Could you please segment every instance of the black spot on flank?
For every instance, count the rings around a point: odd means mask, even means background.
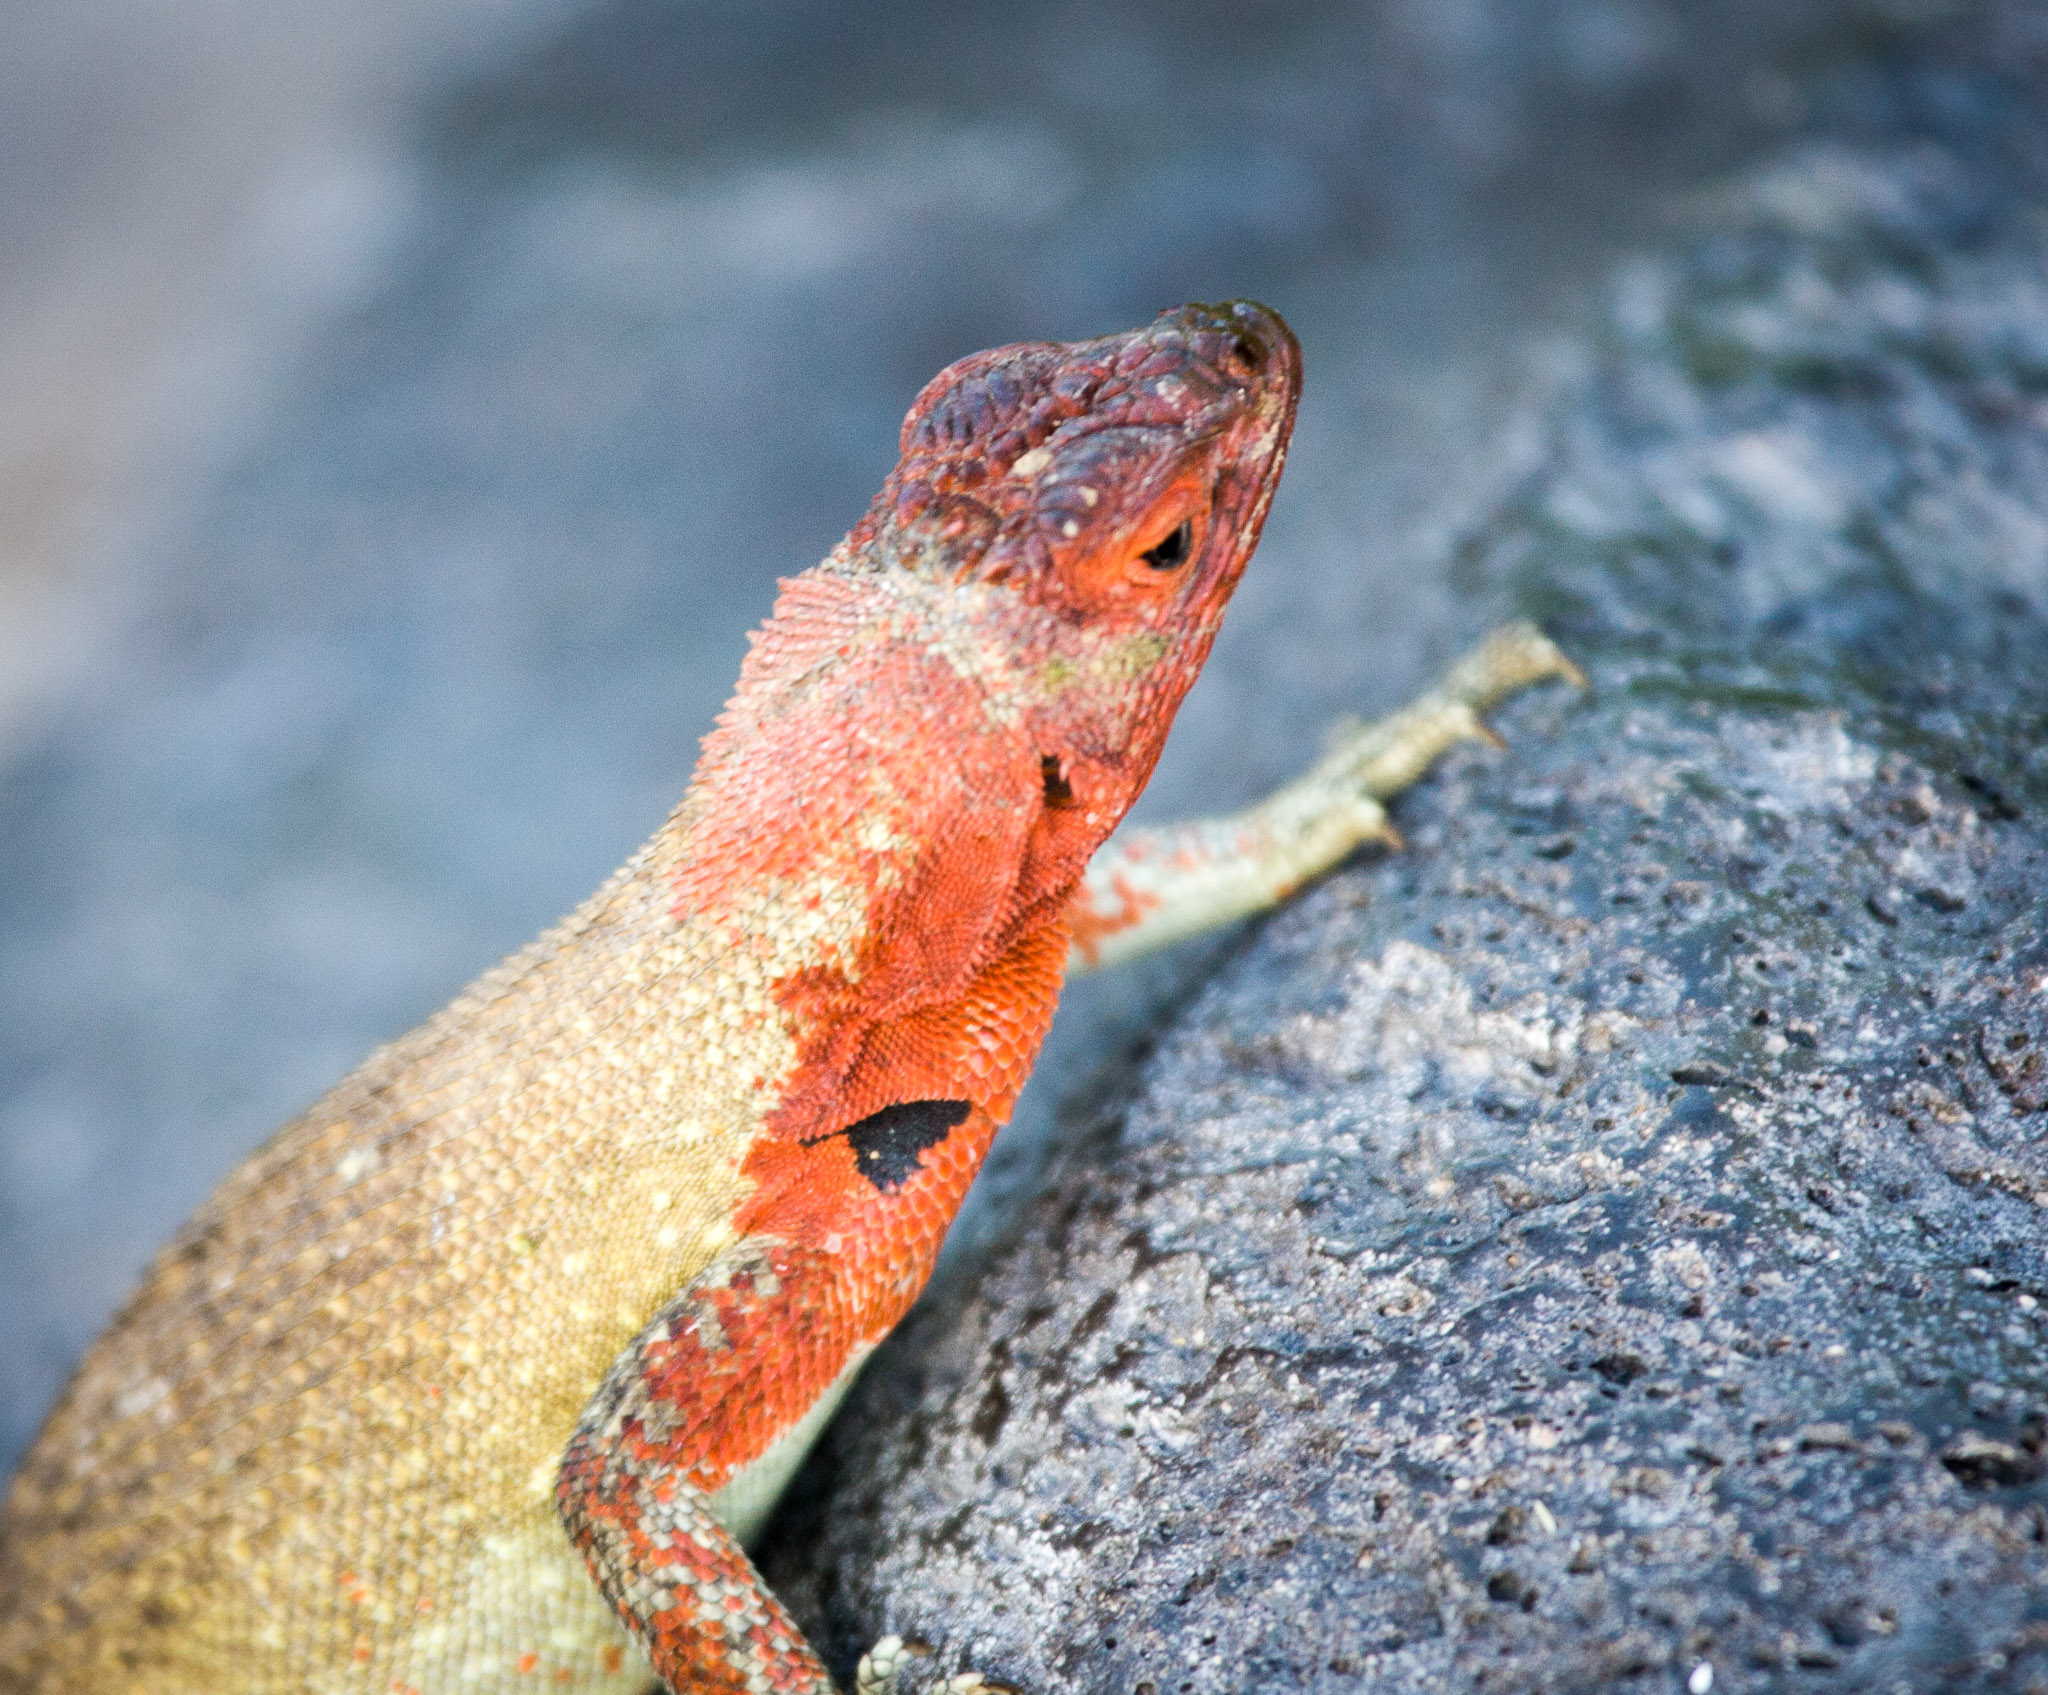
[[[1073,790],[1062,769],[1060,760],[1056,755],[1046,754],[1041,756],[1041,770],[1045,806],[1052,808],[1070,807],[1074,802]]]
[[[970,1102],[954,1100],[921,1100],[890,1105],[846,1127],[843,1132],[854,1150],[859,1171],[878,1191],[887,1192],[902,1186],[917,1169],[922,1151],[941,1141],[972,1111]]]

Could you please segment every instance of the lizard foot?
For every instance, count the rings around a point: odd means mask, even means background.
[[[1533,683],[1555,679],[1582,690],[1590,686],[1583,672],[1532,622],[1518,621],[1495,629],[1453,664],[1440,681],[1411,704],[1376,722],[1348,727],[1313,768],[1287,790],[1357,790],[1383,802],[1415,783],[1446,750],[1459,741],[1476,740],[1499,748],[1501,739],[1486,725],[1480,715]]]
[[[862,1658],[856,1674],[855,1695],[897,1695],[897,1680],[902,1669],[911,1659],[929,1656],[934,1650],[926,1643],[892,1634],[878,1640]],[[1015,1687],[970,1671],[953,1676],[940,1687],[944,1695],[1022,1695]]]
[[[929,1656],[933,1651],[930,1645],[916,1639],[908,1639],[896,1634],[889,1634],[877,1640],[859,1662],[855,1680],[855,1695],[897,1695],[898,1678],[905,1665],[912,1659]]]
[[[1071,974],[1089,970],[1269,907],[1370,841],[1399,849],[1401,842],[1381,804],[1414,783],[1445,751],[1462,740],[1501,745],[1481,714],[1538,680],[1559,679],[1583,689],[1586,677],[1533,623],[1519,622],[1498,628],[1454,664],[1440,682],[1408,706],[1374,723],[1342,725],[1311,769],[1241,813],[1160,828],[1124,830],[1097,853],[1073,902]]]

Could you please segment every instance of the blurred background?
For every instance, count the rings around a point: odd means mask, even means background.
[[[0,1464],[27,1439],[81,1348],[176,1222],[272,1127],[588,891],[672,806],[778,577],[811,564],[865,508],[916,389],[944,363],[986,344],[1123,329],[1182,299],[1256,295],[1295,324],[1309,372],[1292,465],[1258,558],[1143,807],[1160,815],[1236,805],[1305,761],[1327,719],[1393,706],[1476,631],[1445,575],[1459,529],[1531,461],[1547,396],[1579,370],[1602,297],[1689,190],[1798,135],[1816,78],[1854,90],[1854,67],[1957,9],[1937,0],[1165,0],[1150,4],[763,0],[0,0]],[[1077,990],[973,1215],[982,1230],[1037,1166],[1062,1101],[1113,1069],[1193,968],[1185,958]]]

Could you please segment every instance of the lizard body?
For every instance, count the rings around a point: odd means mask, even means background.
[[[1413,774],[1369,747],[1302,802],[1092,860],[1145,781],[1257,536],[1284,458],[1299,385],[1299,352],[1277,315],[1244,303],[1181,309],[1126,335],[977,354],[933,379],[905,421],[901,459],[864,519],[818,568],[785,582],[677,812],[586,904],[342,1083],[233,1173],[165,1251],[83,1364],[24,1462],[0,1523],[0,1691],[8,1695],[433,1695],[514,1690],[641,1691],[654,1670],[679,1690],[829,1692],[831,1681],[741,1552],[864,1357],[916,1298],[967,1186],[1030,1071],[1071,960],[1188,927],[1175,882],[1194,878],[1209,921],[1260,905],[1384,827],[1374,799]],[[1475,732],[1477,707],[1564,662],[1528,631],[1437,702],[1403,754]]]

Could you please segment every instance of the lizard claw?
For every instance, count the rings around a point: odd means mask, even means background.
[[[933,1651],[929,1645],[917,1640],[891,1634],[878,1639],[860,1661],[855,1677],[855,1695],[896,1695],[898,1677],[907,1659],[929,1655]]]
[[[1553,649],[1553,675],[1579,691],[1590,692],[1592,684],[1584,671],[1561,651]]]
[[[1446,709],[1446,730],[1457,739],[1479,742],[1495,750],[1505,749],[1505,742],[1478,714],[1468,703],[1458,702]]]
[[[855,1695],[896,1695],[898,1676],[910,1658],[930,1657],[934,1650],[928,1643],[892,1634],[880,1638],[862,1658],[855,1678]],[[1023,1695],[1016,1687],[971,1671],[955,1675],[939,1687],[943,1695]]]

